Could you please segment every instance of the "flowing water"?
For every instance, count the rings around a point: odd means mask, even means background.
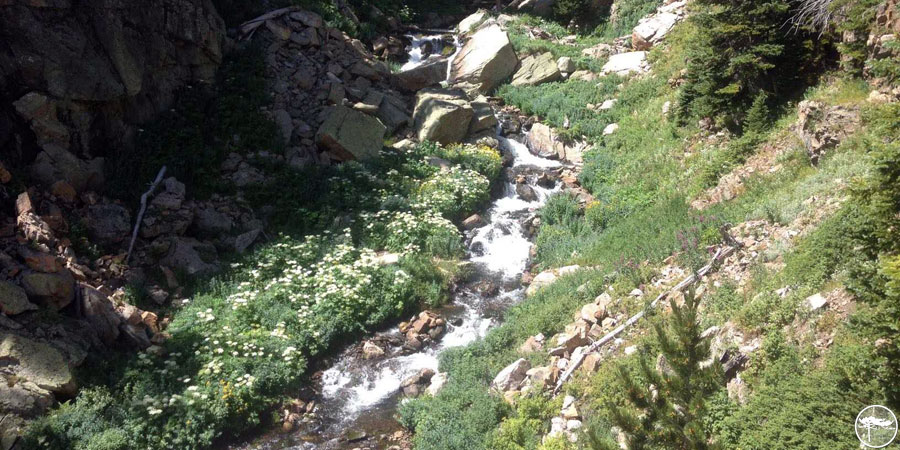
[[[539,176],[549,169],[559,167],[561,163],[534,156],[520,140],[497,135],[501,149],[512,162],[500,193],[484,215],[485,225],[466,232],[467,259],[473,268],[473,274],[454,291],[452,303],[436,312],[446,319],[447,330],[442,338],[415,351],[403,346],[404,337],[396,328],[379,333],[371,339],[385,345],[385,357],[371,360],[362,357],[358,343],[336,357],[332,366],[321,373],[315,395],[316,407],[314,418],[307,418],[297,431],[285,434],[272,434],[245,448],[256,449],[328,449],[373,448],[369,443],[355,442],[358,438],[389,435],[401,428],[395,417],[397,408],[402,401],[401,382],[427,368],[437,372],[439,354],[446,349],[466,345],[481,337],[499,321],[502,311],[524,298],[524,290],[519,279],[527,267],[531,243],[525,230],[525,224],[552,193],[558,190],[560,183],[538,183]],[[440,35],[415,39],[408,64],[423,63],[421,47],[428,39],[439,39]],[[519,197],[515,183],[515,177],[524,178],[536,195],[530,202]]]

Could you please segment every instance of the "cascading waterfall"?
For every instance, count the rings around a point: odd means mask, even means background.
[[[318,393],[315,425],[290,436],[272,436],[251,447],[255,449],[333,449],[358,447],[346,439],[348,431],[360,431],[365,434],[387,433],[400,428],[394,417],[398,406],[402,400],[401,382],[423,369],[438,370],[438,356],[446,349],[466,345],[484,336],[495,323],[495,313],[523,299],[524,291],[519,280],[527,266],[531,244],[522,225],[559,188],[559,183],[550,188],[540,186],[533,176],[527,176],[529,186],[535,193],[535,199],[530,202],[519,197],[513,180],[506,180],[502,195],[494,201],[486,213],[487,224],[467,232],[468,258],[476,272],[467,283],[456,290],[452,303],[438,312],[447,319],[447,331],[441,339],[412,353],[405,351],[398,345],[386,350],[388,354],[382,358],[368,361],[352,348],[339,356],[333,365],[322,373]],[[500,149],[512,156],[512,168],[531,174],[561,166],[559,162],[534,156],[521,141],[501,136],[498,126]],[[421,48],[429,41],[434,45],[443,41],[441,36],[424,36],[413,40],[409,61],[403,68],[413,68],[427,61]],[[402,342],[403,336],[396,328],[378,334],[372,340]],[[482,294],[476,286],[487,282],[499,287],[492,295]]]

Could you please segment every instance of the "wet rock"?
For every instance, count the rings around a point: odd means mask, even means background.
[[[385,352],[383,348],[370,341],[366,341],[363,346],[362,351],[365,359],[371,359],[380,357],[384,356]]]
[[[549,82],[561,80],[562,76],[555,59],[551,53],[547,52],[539,55],[531,55],[522,60],[520,67],[513,76],[511,83],[514,86],[533,86]]]
[[[317,132],[316,137],[319,146],[327,150],[339,160],[369,159],[378,155],[383,144],[386,127],[376,118],[343,106],[335,106],[330,108],[324,121]]]
[[[490,92],[513,73],[518,63],[518,59],[513,49],[506,32],[498,25],[491,25],[480,29],[476,32],[466,41],[451,65],[450,78],[453,82],[463,82],[473,85],[478,92],[485,93]]]
[[[516,184],[516,192],[519,197],[523,200],[527,202],[534,202],[538,200],[537,194],[533,188],[529,185],[525,184]]]
[[[478,214],[475,214],[465,219],[462,223],[462,227],[466,230],[471,230],[483,226],[485,223],[484,219]]]
[[[68,362],[62,353],[50,345],[0,330],[0,361],[4,362],[8,371],[12,373],[18,378],[28,381],[43,389],[51,392],[69,396],[73,396],[77,390],[77,385]]]
[[[499,372],[490,385],[496,389],[503,392],[512,390],[516,390],[525,378],[528,371],[531,367],[530,363],[522,357]]]
[[[432,396],[436,396],[441,391],[448,380],[449,375],[445,372],[435,373],[431,379],[428,387],[425,392],[427,394]]]
[[[426,389],[435,373],[433,369],[424,368],[414,375],[406,379],[402,382],[400,387],[405,395],[411,397],[417,397]]]
[[[449,58],[440,58],[428,61],[419,66],[412,69],[393,74],[392,79],[392,83],[396,88],[408,92],[415,92],[425,88],[435,86],[446,79],[449,65]]]
[[[438,89],[431,88],[421,90],[416,97],[416,103],[413,115],[413,119],[419,141],[427,140],[440,143],[444,145],[462,141],[468,133],[470,124],[474,115],[474,111],[463,92],[457,89]]]
[[[368,438],[368,434],[362,430],[352,430],[347,432],[344,436],[345,441],[350,442],[356,442],[364,440]]]

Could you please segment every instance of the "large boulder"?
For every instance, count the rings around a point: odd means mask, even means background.
[[[506,33],[499,25],[491,25],[480,29],[467,40],[451,64],[449,79],[454,82],[461,82],[471,84],[480,92],[486,93],[492,90],[514,73],[518,59]]]
[[[48,187],[60,180],[64,180],[78,192],[98,189],[102,186],[104,179],[103,172],[104,158],[96,158],[85,160],[80,159],[62,147],[55,144],[48,144],[43,146],[43,151],[38,154],[30,170],[32,176],[39,182]]]
[[[632,35],[632,47],[636,50],[645,50],[662,41],[678,21],[685,17],[687,0],[671,1],[658,8],[656,12],[641,19],[633,30]]]
[[[532,366],[525,358],[520,358],[503,369],[492,381],[491,386],[496,389],[503,392],[517,389],[522,382],[526,378],[527,372]]]
[[[90,236],[93,239],[104,245],[111,245],[124,242],[130,235],[132,226],[130,213],[128,209],[119,204],[107,203],[102,203],[88,206],[84,222]]]
[[[520,67],[513,76],[511,84],[514,86],[530,86],[560,80],[562,76],[556,60],[550,52],[548,52],[538,55],[531,55],[522,60]]]
[[[392,84],[399,89],[410,92],[415,92],[421,89],[438,84],[446,79],[449,65],[449,58],[437,58],[428,61],[412,69],[393,74],[392,79]]]
[[[463,91],[456,89],[438,89],[430,88],[420,91],[417,96],[413,119],[419,140],[423,141],[427,140],[447,144],[462,141],[467,135],[471,121],[474,116],[474,112]]]
[[[115,343],[119,336],[119,328],[123,321],[122,317],[117,311],[111,300],[104,294],[98,290],[88,285],[82,285],[82,313],[86,320],[90,323],[92,328],[104,344],[111,345]]]
[[[649,71],[649,64],[647,61],[647,51],[637,51],[612,55],[600,71],[604,74],[608,74],[627,75],[635,73],[644,73]]]
[[[561,276],[573,273],[580,269],[580,265],[572,265],[558,268],[545,270],[534,277],[526,291],[526,296],[532,296],[540,289],[553,283]]]
[[[162,265],[179,270],[191,276],[198,275],[207,275],[215,272],[219,269],[216,263],[216,252],[215,247],[210,244],[206,244],[192,238],[178,237],[171,240],[167,254],[160,262]]]
[[[545,124],[536,122],[526,136],[526,143],[530,151],[535,154],[545,158],[565,156],[565,145],[557,138],[553,132],[552,128]]]
[[[65,356],[58,350],[50,345],[0,330],[0,359],[9,371],[13,373],[16,377],[30,382],[41,388],[51,392],[69,396],[75,395],[77,389],[77,385]]]
[[[468,33],[489,18],[489,13],[485,10],[481,9],[461,20],[457,27],[457,31],[462,34]]]
[[[22,276],[22,284],[26,292],[30,298],[54,310],[59,310],[69,305],[75,297],[75,280],[71,273],[65,268],[56,273],[29,272]]]
[[[377,156],[382,148],[386,127],[379,119],[361,112],[342,106],[334,106],[329,109],[326,118],[315,135],[319,146],[327,150],[336,158],[340,160],[360,160],[369,159]]]

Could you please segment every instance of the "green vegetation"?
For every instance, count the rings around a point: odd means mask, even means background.
[[[655,323],[654,330],[661,354],[665,359],[665,368],[660,372],[654,367],[657,363],[644,354],[641,358],[641,378],[633,377],[626,366],[620,366],[619,370],[621,386],[630,406],[622,408],[613,404],[607,405],[611,412],[612,422],[624,433],[627,446],[633,449],[656,448],[713,449],[703,425],[706,413],[705,399],[720,388],[722,377],[721,368],[718,364],[704,365],[710,354],[710,338],[701,337],[702,331],[699,312],[699,299],[691,292],[685,294],[684,304],[679,306],[677,302],[671,302],[672,314],[665,320],[665,324]],[[592,438],[593,448],[619,449],[618,443],[610,442],[595,434]]]
[[[719,225],[755,220],[806,233],[790,240],[772,240],[740,284],[724,279],[704,292],[694,331],[729,322],[747,336],[762,336],[762,344],[741,376],[746,389],[741,402],[721,384],[705,390],[694,421],[685,418],[660,448],[694,448],[675,444],[690,429],[695,443],[730,448],[833,448],[859,445],[848,428],[861,407],[878,402],[897,408],[900,347],[895,343],[900,317],[900,261],[895,222],[900,209],[897,104],[866,104],[869,87],[861,80],[821,72],[830,62],[831,36],[817,37],[782,27],[792,12],[789,3],[775,0],[763,2],[702,2],[698,19],[678,25],[667,38],[667,48],[652,50],[653,75],[630,80],[608,77],[589,83],[573,80],[530,87],[501,86],[497,93],[504,101],[556,128],[565,138],[583,140],[594,145],[585,155],[580,181],[596,198],[583,209],[565,193],[552,197],[539,213],[542,220],[537,240],[536,270],[575,264],[590,268],[562,278],[509,310],[504,322],[481,341],[443,354],[440,370],[450,372],[447,387],[437,396],[408,402],[400,411],[405,424],[414,430],[417,449],[526,449],[577,448],[562,440],[541,441],[558,406],[547,412],[549,397],[530,392],[509,405],[488,387],[495,374],[521,356],[516,349],[528,336],[559,333],[579,308],[604,290],[620,300],[613,309],[631,315],[646,305],[626,296],[636,286],[645,288],[668,256],[687,270],[706,260],[705,246],[717,243]],[[625,421],[621,411],[632,410],[648,384],[666,377],[642,368],[641,356],[618,356],[619,364],[603,364],[595,375],[577,377],[564,388],[587,401],[588,425],[601,446],[615,445],[614,424],[633,438],[672,429]],[[862,111],[862,128],[814,167],[790,127],[798,117],[794,102],[804,97]],[[698,212],[688,204],[753,155],[766,156],[768,169],[747,177],[736,197]],[[858,300],[855,312],[837,306],[813,314],[805,308],[806,297],[818,293]],[[719,125],[733,129],[714,137],[703,136],[693,123],[702,116],[714,117]],[[666,339],[628,336],[651,355],[666,353]],[[890,81],[896,57],[862,63]],[[516,48],[564,54],[551,44],[523,40]],[[614,108],[596,113],[585,105],[618,98]],[[684,87],[668,84],[684,68],[688,74]],[[534,366],[547,363],[545,354],[528,354]],[[617,132],[603,137],[602,129],[609,123],[619,123]],[[661,417],[648,402],[644,420]],[[668,101],[677,117],[673,120],[661,111]],[[829,346],[815,341],[821,335],[834,336]],[[540,25],[553,36],[563,34],[551,25]],[[677,401],[697,405],[699,399],[682,397]],[[675,387],[657,400],[679,395]],[[621,389],[623,378],[638,390]],[[661,320],[679,323],[677,317],[665,314]]]
[[[26,437],[26,448],[76,449],[165,448],[208,448],[222,436],[232,436],[261,424],[265,412],[306,381],[308,361],[350,338],[372,330],[423,305],[435,306],[444,302],[456,269],[454,258],[459,256],[461,234],[451,220],[473,211],[488,198],[489,177],[499,174],[500,156],[492,149],[457,146],[447,149],[427,143],[409,151],[384,149],[383,158],[371,165],[348,163],[319,175],[319,180],[327,180],[329,193],[318,199],[301,190],[296,197],[282,195],[292,184],[269,191],[291,199],[275,204],[276,211],[305,218],[280,223],[288,233],[232,266],[230,272],[204,286],[174,314],[164,355],[139,354],[100,372],[100,380],[87,389],[87,394],[34,424]],[[446,172],[427,163],[425,157],[443,155],[459,163]],[[382,263],[377,253],[381,251],[396,252],[399,264]],[[329,232],[335,222],[347,225],[341,234]],[[330,209],[324,206],[329,200],[346,207]]]
[[[782,102],[791,99],[793,93],[812,83],[816,74],[820,73],[823,60],[829,45],[829,40],[819,39],[803,28],[787,29],[785,25],[793,15],[792,3],[787,0],[755,1],[701,0],[695,3],[699,10],[692,18],[699,32],[688,48],[688,61],[686,83],[679,96],[679,111],[682,117],[713,117],[720,126],[732,129],[740,129],[745,126],[751,110],[756,117],[769,115],[766,111],[774,101]]]

